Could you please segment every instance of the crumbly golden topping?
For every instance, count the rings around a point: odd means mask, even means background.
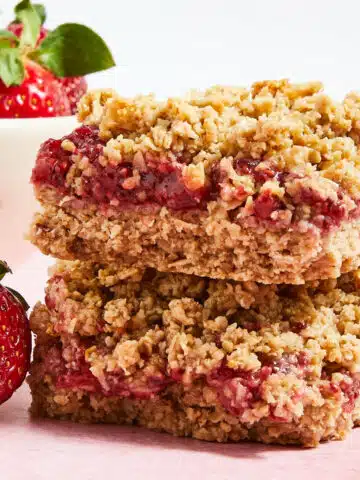
[[[324,93],[322,83],[293,84],[286,80],[255,82],[250,89],[215,86],[203,92],[192,91],[183,98],[172,98],[158,102],[153,95],[124,98],[113,92],[90,92],[81,100],[78,118],[85,123],[99,126],[100,138],[106,141],[102,163],[114,165],[124,162],[132,163],[137,174],[145,168],[148,161],[179,161],[185,166],[182,171],[183,180],[189,191],[196,190],[213,183],[214,164],[217,166],[221,202],[230,210],[242,206],[240,217],[252,216],[254,195],[270,194],[281,203],[289,218],[281,221],[289,222],[293,211],[292,205],[300,205],[304,191],[311,208],[314,201],[321,200],[341,204],[347,215],[356,208],[353,201],[358,199],[360,190],[360,158],[358,150],[360,127],[360,95],[349,93],[342,102],[337,102]],[[287,173],[287,177],[280,178],[275,172]],[[308,200],[309,192],[316,198]],[[307,218],[303,210],[299,216]]]
[[[31,376],[32,389],[41,384],[51,385],[60,396],[59,403],[69,401],[60,395],[72,392],[89,394],[87,405],[97,399],[140,398],[147,404],[152,401],[160,402],[172,395],[183,405],[205,408],[215,416],[226,417],[231,424],[242,424],[247,428],[260,426],[261,422],[278,430],[280,425],[294,426],[305,423],[308,427],[326,412],[331,416],[330,425],[334,424],[335,418],[357,419],[360,378],[360,271],[345,275],[337,280],[315,282],[302,286],[267,286],[250,282],[217,281],[179,274],[162,274],[151,270],[122,272],[113,267],[76,263],[62,263],[57,266],[47,290],[46,305],[37,304],[31,318],[31,327],[38,336]]]
[[[225,358],[228,368],[255,371],[259,369],[265,356],[273,360],[305,353],[309,361],[308,372],[319,379],[324,368],[333,373],[345,370],[352,373],[360,372],[360,271],[344,275],[340,279],[309,283],[304,286],[281,286],[205,279],[181,274],[166,274],[148,270],[119,273],[115,268],[74,262],[58,263],[47,290],[47,307],[39,304],[31,317],[32,330],[41,336],[45,330],[51,335],[67,335],[101,336],[110,350],[104,355],[103,350],[91,349],[86,360],[91,364],[93,373],[101,379],[101,372],[120,369],[127,375],[143,367],[143,351],[154,354],[153,363],[166,362],[172,370],[180,370],[190,378],[195,375],[208,373]]]
[[[206,166],[218,158],[239,156],[244,157],[274,159],[281,169],[293,169],[304,172],[309,169],[327,170],[332,164],[350,160],[357,166],[359,160],[356,147],[359,137],[360,118],[359,95],[351,92],[342,103],[338,103],[325,94],[321,83],[293,84],[286,80],[257,82],[250,89],[215,86],[203,92],[192,91],[183,98],[170,98],[162,102],[156,100],[153,95],[124,98],[113,92],[88,92],[79,105],[79,118],[83,123],[99,125],[101,137],[108,141],[107,152],[111,158],[120,160],[122,155],[144,151],[184,153],[191,155],[193,163],[204,162]]]

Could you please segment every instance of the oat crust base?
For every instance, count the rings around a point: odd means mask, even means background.
[[[96,394],[89,394],[62,389],[58,390],[51,385],[44,383],[34,385],[30,377],[33,399],[31,414],[35,417],[44,417],[75,421],[81,423],[103,423],[136,425],[178,436],[192,437],[200,440],[222,442],[256,441],[268,444],[293,444],[308,447],[314,447],[321,441],[344,439],[353,425],[353,421],[349,415],[334,416],[332,411],[322,408],[307,408],[299,422],[279,424],[261,421],[248,428],[234,417],[228,414],[221,408],[209,408],[193,405],[182,392],[168,390],[159,398],[152,400],[141,400],[125,398],[106,397]],[[360,405],[358,401],[357,412],[354,416],[354,425],[360,425]]]
[[[151,267],[164,272],[178,272],[205,277],[243,281],[256,281],[269,284],[274,283],[301,284],[309,280],[336,278],[342,273],[356,269],[360,264],[360,220],[344,224],[338,229],[323,237],[316,229],[305,232],[287,231],[275,231],[246,229],[232,222],[225,210],[217,209],[213,211],[181,214],[162,209],[157,212],[124,211],[107,217],[96,211],[48,205],[35,217],[30,232],[30,240],[44,253],[62,259],[73,260],[77,259],[105,263],[115,263],[120,266]]]

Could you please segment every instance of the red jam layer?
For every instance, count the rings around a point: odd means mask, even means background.
[[[104,144],[99,138],[97,128],[90,126],[82,126],[60,140],[50,139],[41,146],[31,180],[35,186],[47,185],[54,188],[63,195],[69,195],[82,200],[93,202],[103,207],[123,208],[142,205],[151,205],[164,206],[173,210],[206,209],[208,202],[219,198],[229,182],[226,172],[221,170],[219,164],[215,164],[205,186],[196,190],[189,190],[185,185],[182,174],[183,168],[191,159],[179,156],[175,159],[156,158],[152,152],[145,153],[142,168],[137,169],[137,173],[134,177],[134,167],[132,163],[111,164],[101,165],[101,159],[103,155]],[[287,202],[295,206],[292,216],[292,223],[302,219],[297,217],[297,209],[307,204],[311,209],[310,221],[320,228],[328,229],[339,224],[347,215],[341,193],[337,201],[322,198],[315,192],[309,189],[294,198],[287,198]],[[296,177],[290,172],[280,172],[275,169],[261,165],[262,160],[246,159],[235,159],[234,168],[239,175],[248,175],[252,177],[257,187],[261,187],[266,181],[275,179],[283,186]],[[261,222],[266,222],[274,226],[282,224],[279,216],[274,217],[274,213],[287,210],[285,204],[269,190],[253,196],[253,211],[251,216]],[[82,174],[81,187],[76,189],[66,183],[66,177],[73,163],[73,154],[88,159],[91,174]],[[231,195],[234,200],[245,200],[246,194],[243,187],[231,188]],[[61,146],[64,140],[68,140],[75,145],[75,152],[65,151]]]
[[[130,397],[142,399],[152,398],[166,387],[172,381],[162,371],[147,373],[145,368],[134,376],[126,377],[122,372],[110,373],[106,373],[103,384],[91,373],[89,365],[85,360],[85,350],[90,344],[75,342],[63,349],[58,345],[55,344],[48,348],[44,356],[44,370],[53,377],[57,388],[63,388],[76,389],[92,393],[100,393],[106,396]],[[68,356],[72,359],[69,363],[65,360]],[[92,341],[87,338],[87,342]]]
[[[177,161],[158,161],[150,154],[145,155],[146,170],[139,172],[140,178],[134,182],[134,169],[131,163],[123,163],[116,165],[101,165],[99,158],[103,153],[104,143],[100,141],[96,127],[82,126],[69,135],[60,140],[49,140],[42,145],[38,154],[36,165],[33,171],[32,178],[33,185],[48,185],[54,187],[64,194],[72,194],[70,187],[66,186],[66,176],[72,164],[72,153],[88,158],[92,168],[92,176],[82,176],[82,183],[81,198],[92,200],[99,204],[111,205],[116,207],[125,204],[139,205],[152,203],[175,210],[185,210],[195,208],[204,208],[209,198],[210,188],[203,188],[192,191],[187,189],[182,179],[183,164]],[[66,151],[61,147],[63,140],[70,140],[76,147],[75,153]]]
[[[128,397],[142,399],[150,399],[161,393],[167,386],[173,383],[182,383],[184,373],[180,370],[151,372],[147,374],[147,367],[137,371],[133,376],[125,377],[122,372],[105,373],[104,383],[100,384],[98,380],[91,372],[84,356],[86,346],[77,342],[70,347],[66,347],[62,350],[60,345],[53,345],[44,352],[44,370],[53,377],[57,388],[76,389],[91,393],[100,393],[106,396]],[[299,379],[305,379],[308,374],[309,359],[304,352],[299,354],[285,354],[278,360],[264,358],[260,369],[255,371],[235,370],[227,367],[225,360],[203,379],[207,385],[215,389],[220,403],[228,412],[235,416],[242,416],[245,411],[254,407],[255,403],[263,399],[263,383],[272,375],[286,375],[293,372]],[[343,409],[345,413],[351,413],[360,394],[360,379],[352,377],[344,372],[348,380],[336,385],[326,378],[322,389],[326,396],[333,396],[344,395]],[[276,405],[270,407],[270,420],[276,422],[285,422],[291,420],[291,415],[284,417],[280,417],[275,414]],[[296,403],[301,401],[304,392],[300,391],[293,394],[292,402]],[[65,358],[70,354],[71,362],[66,363]]]

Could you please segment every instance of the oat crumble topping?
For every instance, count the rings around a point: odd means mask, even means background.
[[[293,84],[286,80],[256,82],[250,89],[215,86],[203,92],[191,92],[183,98],[171,98],[158,102],[153,95],[124,98],[111,91],[87,93],[80,103],[79,118],[84,124],[83,128],[64,138],[61,144],[62,152],[50,141],[41,148],[33,176],[33,181],[37,189],[47,185],[57,189],[68,197],[120,208],[129,204],[154,204],[181,211],[192,208],[206,209],[214,200],[233,213],[234,222],[254,228],[264,223],[274,228],[287,228],[307,221],[324,231],[359,215],[360,174],[358,149],[360,109],[359,95],[350,92],[340,104],[325,94],[321,83]],[[82,136],[89,138],[88,146],[84,146]]]
[[[178,274],[164,274],[149,270],[117,270],[112,267],[76,262],[59,262],[47,286],[46,305],[38,304],[31,317],[31,327],[38,336],[31,381],[33,389],[46,387],[67,398],[77,391],[78,399],[83,395],[103,399],[127,398],[137,402],[146,401],[149,405],[175,394],[180,404],[189,402],[197,408],[216,409],[228,422],[256,429],[268,421],[282,432],[283,425],[290,429],[314,421],[321,412],[327,412],[339,420],[339,415],[355,419],[360,386],[360,318],[359,271],[345,275],[336,280],[310,282],[304,286],[264,285],[248,282],[219,281]],[[317,442],[315,432],[305,443]]]
[[[355,175],[358,192],[359,174],[351,169],[359,164],[357,145],[359,136],[360,96],[354,92],[347,95],[341,104],[324,94],[322,83],[292,84],[288,80],[255,82],[250,89],[215,86],[203,92],[192,91],[183,98],[170,98],[164,102],[156,101],[155,96],[140,96],[130,99],[120,97],[116,93],[90,92],[83,97],[79,109],[79,120],[85,123],[99,126],[100,137],[108,142],[105,152],[111,162],[122,162],[132,154],[146,151],[179,153],[186,152],[191,164],[203,163],[207,172],[211,164],[224,158],[250,158],[263,160],[262,169],[266,169],[268,164],[282,171],[293,171],[300,174],[311,174],[317,169],[326,178],[337,181],[338,176],[334,176],[334,166]],[[101,107],[98,97],[102,96]],[[240,183],[242,178],[236,178]]]

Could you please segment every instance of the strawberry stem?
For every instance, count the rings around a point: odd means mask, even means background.
[[[10,268],[5,261],[0,261],[0,281],[2,280],[7,273],[12,273],[11,269]]]

